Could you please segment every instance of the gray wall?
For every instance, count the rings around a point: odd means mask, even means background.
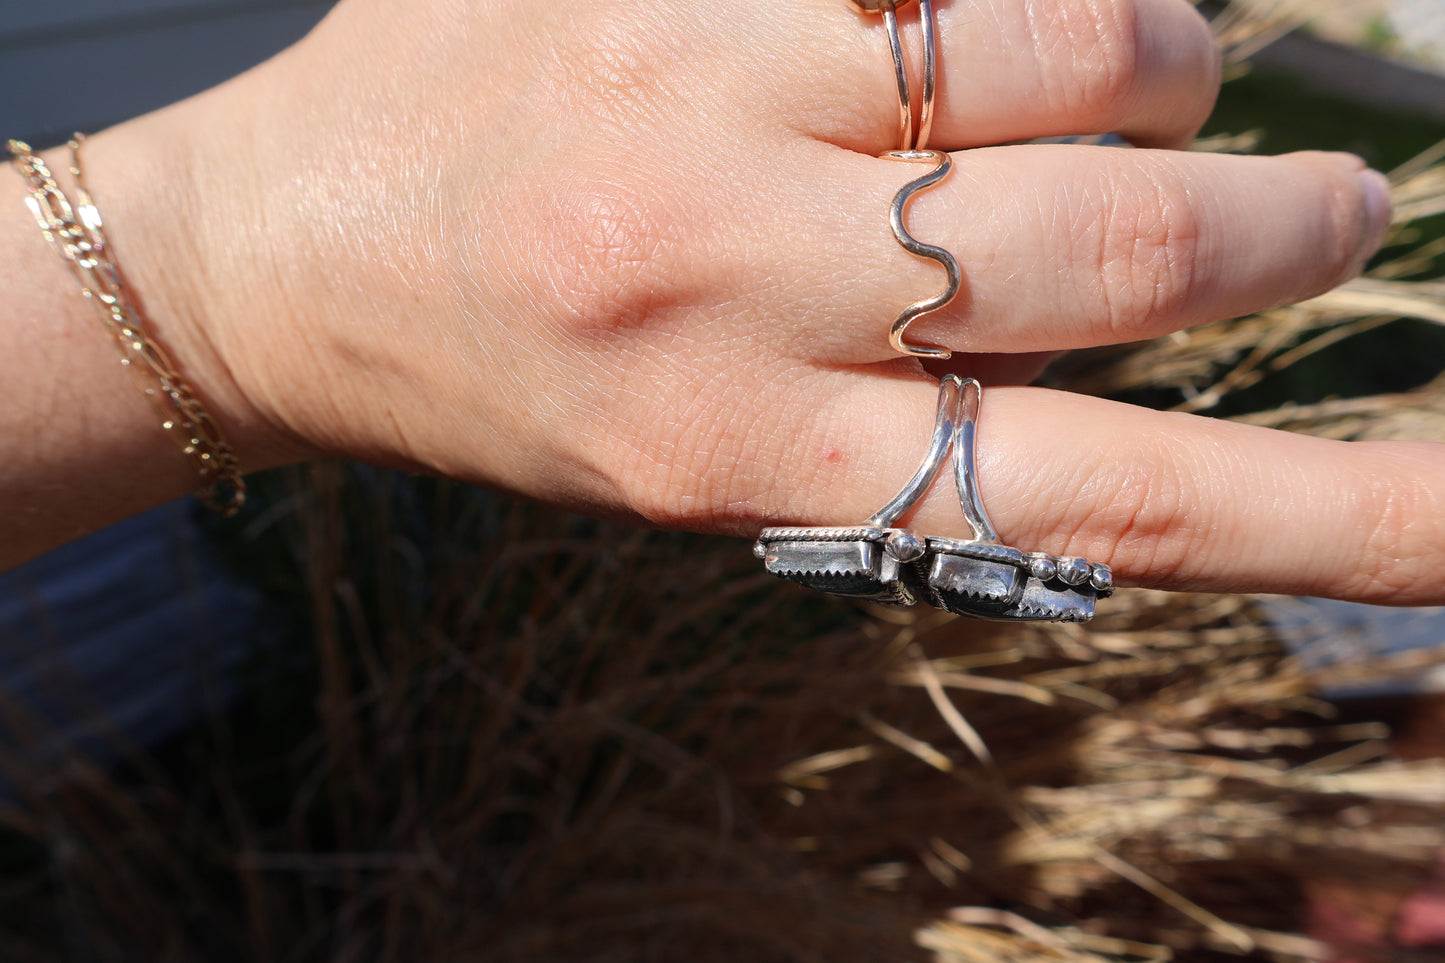
[[[282,49],[316,23],[335,0],[0,0],[0,136],[19,136],[41,146],[61,141],[74,130],[92,131],[214,85]],[[1368,103],[1382,100],[1445,118],[1445,78],[1296,36],[1265,50],[1259,62],[1295,73],[1336,95]]]
[[[207,88],[256,64],[300,37],[323,16],[334,0],[0,0],[0,136],[18,136],[40,146],[61,141],[74,130],[93,131]]]

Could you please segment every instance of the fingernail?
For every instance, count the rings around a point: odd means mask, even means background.
[[[1392,211],[1391,189],[1388,179],[1381,173],[1372,169],[1366,169],[1358,174],[1363,193],[1368,224],[1368,235],[1362,249],[1366,257],[1373,255],[1379,248],[1391,223]]]

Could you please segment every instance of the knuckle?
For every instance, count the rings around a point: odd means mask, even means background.
[[[1201,275],[1206,218],[1188,188],[1161,165],[1152,175],[1116,178],[1083,202],[1097,207],[1096,211],[1077,211],[1076,222],[1087,225],[1074,259],[1098,287],[1095,299],[1102,314],[1099,326],[1117,340],[1134,340],[1158,325],[1160,321],[1186,315],[1206,280]]]
[[[623,467],[625,478],[621,487],[630,510],[651,524],[664,528],[711,529],[719,517],[726,499],[719,496],[716,476],[705,453],[682,446],[662,448],[652,443],[642,443],[631,453],[632,457]]]
[[[1123,461],[1100,462],[1092,476],[1102,481],[1081,486],[1069,514],[1076,518],[1088,518],[1089,532],[1080,534],[1090,556],[1105,559],[1114,569],[1155,586],[1173,584],[1198,552],[1202,551],[1210,529],[1182,493],[1189,491],[1189,482],[1173,459],[1157,455],[1149,457],[1142,456]]]
[[[1422,586],[1431,584],[1445,558],[1445,494],[1422,479],[1382,472],[1370,475],[1358,504],[1361,527],[1359,558],[1362,562],[1354,584],[1346,589],[1348,595],[1381,604],[1421,604],[1418,595]],[[1381,445],[1377,451],[1386,456],[1400,450],[1396,445]]]
[[[1039,25],[1041,64],[1058,64],[1045,70],[1050,100],[1089,130],[1110,130],[1125,117],[1136,94],[1140,71],[1141,51],[1137,31],[1135,0],[1076,0],[1049,7],[1049,21]]]
[[[616,487],[631,512],[660,527],[713,531],[751,513],[749,507],[759,494],[747,484],[748,465],[766,461],[766,444],[758,443],[763,417],[759,408],[742,406],[730,387],[711,379],[700,382],[684,377],[673,391],[665,389],[662,405],[654,394],[623,407],[621,431],[611,432],[614,454],[610,460]]]
[[[663,528],[698,511],[696,484],[689,480],[694,476],[706,477],[706,471],[698,463],[706,446],[690,444],[685,423],[694,415],[690,408],[677,406],[678,398],[669,380],[661,379],[649,383],[645,391],[630,376],[612,378],[605,391],[590,393],[574,402],[579,420],[590,426],[585,436],[589,472],[601,480],[615,508]]]
[[[823,413],[803,414],[789,407],[760,403],[762,385],[785,392],[799,390],[807,377],[786,359],[755,359],[757,370],[736,380],[710,377],[712,366],[704,362],[658,361],[657,375],[643,378],[647,386],[625,400],[609,399],[616,416],[607,422],[607,471],[625,506],[635,514],[660,527],[737,533],[752,531],[781,514],[806,514],[807,494],[818,479],[809,471],[826,471],[825,463],[806,454],[824,446],[819,440],[837,435]]]
[[[610,177],[598,167],[587,173],[578,168],[571,177],[560,178],[543,189],[522,224],[535,234],[524,241],[524,285],[552,310],[564,330],[582,338],[643,329],[681,299],[695,273],[688,269],[687,219],[677,198],[682,196],[631,172]]]

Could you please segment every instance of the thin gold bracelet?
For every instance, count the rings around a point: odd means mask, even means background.
[[[43,160],[24,142],[11,139],[7,146],[30,191],[26,201],[46,239],[56,246],[119,349],[122,364],[129,370],[161,418],[161,424],[198,471],[203,486],[197,495],[203,504],[224,516],[234,515],[245,501],[246,488],[233,450],[208,412],[157,342],[148,335],[138,303],[127,288],[104,233],[101,218],[87,189],[81,162],[83,135],[77,134],[69,143],[78,205],[72,205]]]

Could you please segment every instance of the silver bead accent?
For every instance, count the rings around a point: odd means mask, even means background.
[[[1089,580],[1092,573],[1090,564],[1084,559],[1077,557],[1066,557],[1060,559],[1058,563],[1058,577],[1066,584],[1075,586],[1083,584]]]
[[[889,535],[885,543],[885,549],[890,556],[900,562],[906,563],[914,561],[922,557],[927,549],[924,541],[911,531],[905,530],[898,530]]]
[[[1058,573],[1057,562],[1051,556],[1040,554],[1031,554],[1028,562],[1030,574],[1040,581],[1046,582],[1055,578]]]

